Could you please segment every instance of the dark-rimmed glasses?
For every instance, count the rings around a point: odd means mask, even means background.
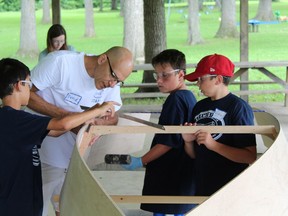
[[[112,76],[117,83],[118,84],[121,86],[125,85],[124,84],[124,82],[120,80],[119,79],[116,74],[113,70],[111,66],[111,64],[108,56],[107,55],[107,59],[110,71],[111,76]]]

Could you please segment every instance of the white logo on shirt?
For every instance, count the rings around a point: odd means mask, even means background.
[[[35,145],[32,150],[32,162],[34,166],[39,166],[40,164],[40,159],[38,150],[36,145]]]
[[[195,120],[198,126],[199,125],[216,126],[225,126],[224,118],[227,113],[218,109],[214,110],[205,111],[200,113],[196,116],[195,115]],[[215,139],[213,140],[218,140],[222,135],[222,133],[218,134],[212,134],[212,137]]]

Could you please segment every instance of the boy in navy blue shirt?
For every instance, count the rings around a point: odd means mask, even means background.
[[[137,158],[132,156],[132,164],[123,166],[127,169],[132,170],[143,166],[142,164],[146,165],[146,170],[142,195],[185,196],[189,196],[194,195],[194,177],[191,171],[193,168],[193,161],[186,154],[184,150],[184,143],[180,134],[155,134],[151,145],[151,149],[144,156]],[[154,74],[159,90],[163,93],[169,94],[163,105],[159,119],[159,124],[166,125],[179,125],[192,120],[192,110],[196,102],[196,99],[191,91],[187,89],[184,78],[186,71],[186,62],[185,55],[180,51],[173,49],[167,49],[155,56],[152,60],[152,64],[155,70]],[[154,216],[163,216],[169,214],[180,216],[184,214],[195,206],[192,204],[141,204],[141,209],[152,212]]]
[[[96,105],[92,108],[82,113],[77,113],[58,119],[30,114],[22,110],[20,106],[27,106],[32,85],[30,78],[30,71],[27,66],[15,59],[6,58],[0,61],[0,97],[2,100],[2,106],[0,109],[0,168],[0,211],[1,215],[12,216],[26,215],[33,216],[41,216],[43,207],[42,182],[40,161],[38,149],[46,135],[58,136],[67,131],[86,122],[93,123],[93,118],[114,115],[114,102],[107,102],[100,105]]]
[[[185,151],[193,158],[195,158],[195,180],[196,196],[210,196],[240,173],[256,160],[256,140],[254,134],[211,134],[203,129],[193,134],[182,134],[185,142]],[[215,126],[238,125],[254,125],[254,119],[253,111],[249,104],[240,98],[230,93],[228,86],[234,70],[234,64],[226,57],[222,55],[214,54],[203,57],[197,65],[195,72],[185,76],[185,79],[192,81],[197,81],[197,85],[201,91],[207,98],[197,102],[193,110],[191,122],[184,125],[200,125]]]

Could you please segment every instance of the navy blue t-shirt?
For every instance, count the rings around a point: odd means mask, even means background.
[[[19,215],[40,216],[42,215],[43,203],[42,186],[41,167],[38,149],[48,132],[47,129],[48,124],[51,118],[34,115],[21,110],[16,110],[10,107],[6,106],[0,109],[0,215],[19,216]]]
[[[147,164],[146,168],[143,191],[143,195],[172,195],[176,196],[187,195],[194,195],[194,177],[191,171],[193,168],[193,161],[185,152],[183,147],[184,143],[181,134],[155,134],[151,146],[152,149],[156,144],[162,144],[173,148],[157,159]],[[188,90],[179,90],[171,93],[167,98],[163,106],[159,120],[159,124],[166,125],[178,125],[193,121],[192,120],[192,110],[196,102],[196,100],[192,92]],[[185,213],[191,209],[194,205],[187,204],[141,204],[141,209],[152,212],[171,214],[180,213]]]
[[[199,145],[195,142],[194,146],[196,158],[195,159],[196,191],[196,195],[201,196],[210,196],[244,170],[250,164],[237,163],[230,160],[213,151],[207,149],[205,145]],[[252,108],[242,99],[230,93],[227,96],[221,99],[212,101],[210,98],[206,98],[198,102],[193,109],[193,122],[195,122],[199,125],[220,126],[233,125],[254,125],[254,117]],[[212,134],[212,136],[217,142],[238,148],[242,148],[256,145],[256,139],[254,134]]]

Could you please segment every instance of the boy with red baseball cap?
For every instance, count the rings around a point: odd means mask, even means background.
[[[256,142],[255,135],[251,134],[221,134],[223,133],[212,134],[202,129],[193,134],[182,134],[185,144],[185,150],[190,157],[195,158],[195,174],[196,196],[210,196],[219,189],[235,177],[252,163],[256,160]],[[238,125],[254,125],[254,117],[252,109],[244,100],[234,95],[229,91],[228,86],[234,70],[234,65],[227,57],[217,54],[212,54],[204,57],[197,65],[195,72],[185,76],[185,79],[192,81],[197,81],[197,85],[201,91],[207,98],[197,102],[193,109],[192,116],[192,123],[185,123],[185,125],[210,125],[215,126]]]

